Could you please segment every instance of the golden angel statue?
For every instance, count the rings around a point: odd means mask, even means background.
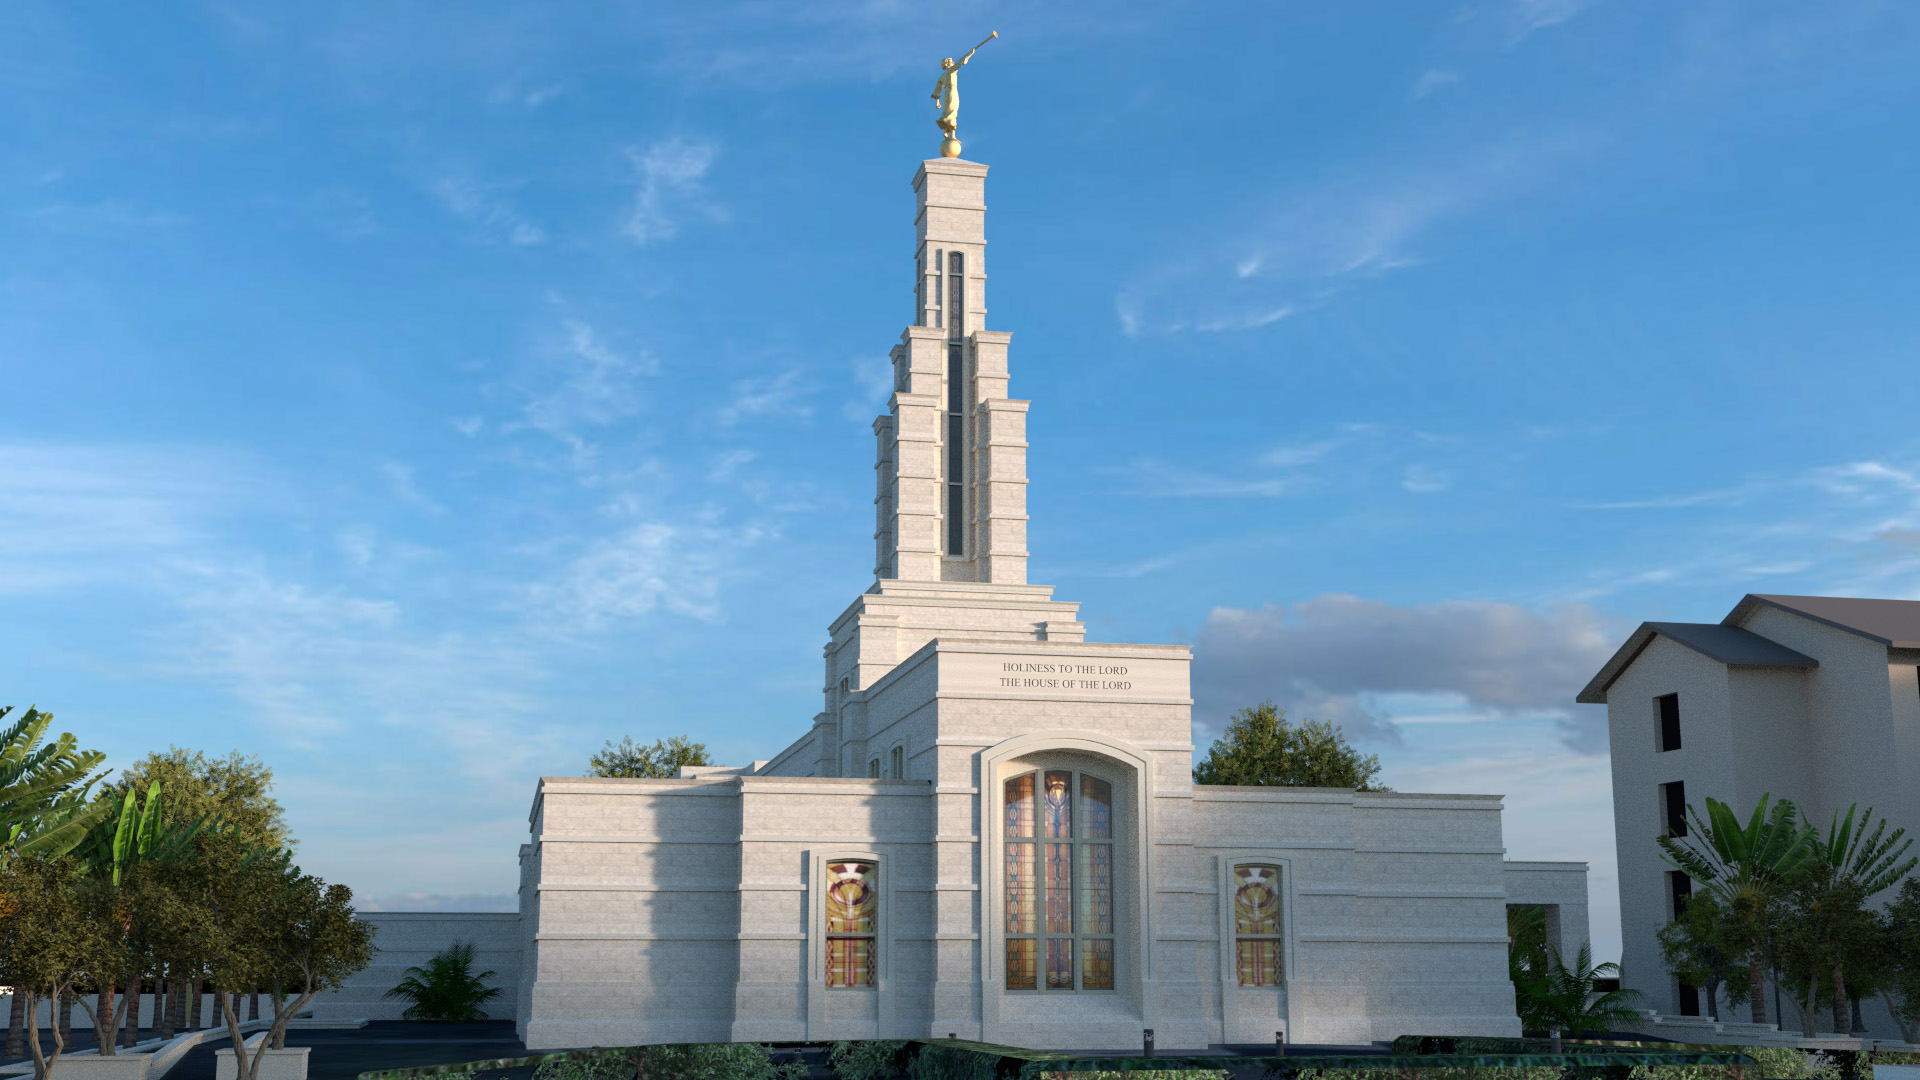
[[[958,76],[961,70],[972,58],[981,46],[998,36],[996,31],[968,52],[957,62],[951,57],[942,60],[942,72],[931,95],[940,111],[937,123],[946,136],[942,146],[942,156],[955,157],[960,153],[960,144],[957,138],[957,116],[959,105]]]

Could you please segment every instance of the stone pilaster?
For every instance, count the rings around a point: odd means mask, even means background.
[[[972,546],[976,571],[974,580],[999,584],[1026,584],[1026,571],[1026,415],[1030,402],[1007,398],[1009,378],[1007,355],[1011,335],[1003,332],[978,331],[973,334],[975,407],[970,427],[974,443],[969,472],[973,494]]]
[[[892,415],[877,417],[872,426],[876,439],[876,484],[875,511],[876,579],[894,577],[894,493],[897,477],[895,458],[895,422]]]
[[[904,580],[937,581],[941,578],[942,406],[940,391],[944,361],[944,332],[934,328],[908,327],[903,336],[902,347],[896,350],[896,391],[891,400],[893,437],[892,456],[892,577]]]

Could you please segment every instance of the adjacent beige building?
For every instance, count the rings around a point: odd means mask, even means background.
[[[1871,807],[1894,826],[1920,827],[1920,601],[1749,594],[1719,624],[1642,623],[1579,695],[1578,701],[1608,706],[1623,943],[1623,985],[1647,993],[1650,1007],[1664,1014],[1699,1015],[1712,1011],[1699,992],[1676,981],[1662,965],[1656,934],[1690,893],[1693,884],[1662,861],[1654,839],[1665,829],[1684,830],[1684,807],[1711,797],[1730,804],[1745,818],[1762,795],[1790,799],[1823,831],[1849,806]],[[1898,1033],[1878,1000],[1861,1003],[1869,1030],[1892,1037]]]
[[[824,652],[824,708],[793,744],[750,767],[689,769],[677,780],[544,778],[535,793],[522,866],[516,1018],[530,1048],[706,1040],[777,1040],[949,1036],[1037,1047],[1138,1047],[1147,1028],[1166,1049],[1273,1041],[1359,1044],[1407,1033],[1519,1033],[1505,959],[1508,903],[1545,904],[1563,949],[1587,940],[1584,863],[1504,863],[1500,796],[1194,786],[1187,647],[1088,642],[1075,605],[1027,581],[1027,401],[1010,398],[1009,333],[987,329],[986,165],[933,158],[915,173],[914,318],[891,353],[894,394],[876,432],[875,582],[831,622]]]

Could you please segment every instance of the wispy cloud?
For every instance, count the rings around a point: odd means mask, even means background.
[[[596,448],[588,433],[637,413],[642,406],[641,380],[659,374],[660,363],[649,351],[619,349],[608,343],[596,328],[580,318],[565,317],[557,340],[546,349],[547,361],[536,372],[538,380],[525,394],[521,418],[507,429],[530,428],[544,433],[571,448],[577,465],[591,464]]]
[[[1276,207],[1240,215],[1248,222],[1201,251],[1172,258],[1122,287],[1114,302],[1123,332],[1131,336],[1259,329],[1324,304],[1351,283],[1419,265],[1427,258],[1421,245],[1440,225],[1529,189],[1586,148],[1589,140],[1575,132],[1563,132],[1552,136],[1515,139],[1445,161],[1339,178],[1316,187],[1262,193],[1262,203]]]
[[[1409,92],[1409,99],[1415,101],[1423,100],[1445,87],[1458,83],[1461,77],[1458,72],[1450,69],[1431,68],[1422,72]]]
[[[511,186],[502,184],[486,184],[465,175],[445,175],[433,181],[429,189],[442,206],[457,217],[481,226],[487,235],[516,246],[535,246],[547,242],[546,231],[525,218],[503,194]]]
[[[1598,0],[1509,0],[1504,16],[1508,47],[1516,46],[1536,32],[1568,22],[1595,4]]]
[[[51,443],[0,443],[0,561],[0,592],[47,592],[90,583],[144,584],[166,577],[170,561],[211,541],[235,507],[268,505],[276,498],[264,470],[245,460],[212,451],[166,447],[68,445]]]
[[[623,226],[626,236],[643,246],[672,239],[688,216],[724,222],[726,210],[707,196],[704,180],[719,153],[717,142],[674,137],[654,142],[643,149],[629,149],[628,156],[635,170],[636,184],[632,202]]]
[[[721,427],[733,427],[749,419],[771,417],[806,419],[812,417],[812,407],[804,400],[812,391],[800,369],[792,368],[773,376],[746,379],[735,382],[730,400],[717,411],[716,420]]]
[[[731,555],[763,540],[764,530],[757,526],[730,527],[715,520],[686,522],[644,521],[588,545],[556,580],[536,586],[532,591],[533,604],[556,630],[597,630],[618,619],[632,618],[663,611],[710,621],[721,617],[720,588],[729,575]]]

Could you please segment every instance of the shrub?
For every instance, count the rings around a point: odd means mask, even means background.
[[[535,1080],[806,1080],[809,1071],[803,1062],[774,1063],[770,1046],[754,1043],[729,1044],[682,1044],[639,1047],[596,1054],[585,1054],[539,1064],[534,1073]]]
[[[906,1045],[905,1040],[870,1040],[854,1042],[836,1042],[829,1053],[829,1064],[840,1080],[875,1080],[902,1075],[900,1056]]]
[[[403,1019],[412,1021],[467,1022],[487,1019],[481,1007],[502,993],[500,987],[487,987],[483,981],[496,973],[490,970],[476,974],[472,971],[475,952],[475,943],[455,941],[449,948],[430,959],[425,967],[407,967],[403,980],[383,996],[413,1002],[403,1013]]]

